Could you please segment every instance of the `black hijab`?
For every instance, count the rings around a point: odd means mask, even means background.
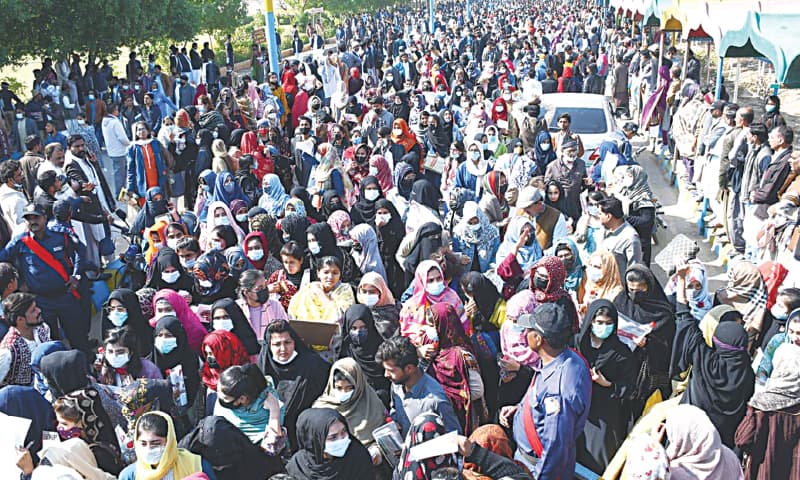
[[[327,384],[329,372],[331,366],[304,343],[302,339],[287,322],[283,321],[286,329],[294,341],[297,355],[290,363],[284,364],[275,361],[271,353],[269,329],[265,334],[264,342],[259,355],[258,364],[264,374],[271,376],[276,383],[276,389],[285,406],[285,417],[284,424],[287,429],[291,446],[297,445],[295,430],[297,423],[297,417],[302,411],[311,407],[314,402],[323,392]]]
[[[189,402],[190,406],[200,386],[199,362],[198,357],[190,349],[186,332],[179,319],[173,315],[166,315],[159,319],[154,330],[154,336],[155,338],[162,329],[168,330],[177,340],[177,346],[168,354],[163,354],[154,346],[152,355],[153,361],[158,367],[162,374],[166,376],[168,370],[181,364]]]
[[[439,201],[441,197],[439,190],[429,181],[425,178],[416,180],[413,185],[410,200],[415,201],[420,204],[428,207],[438,214]]]
[[[341,342],[337,355],[337,360],[347,357],[353,358],[361,367],[368,381],[373,388],[386,390],[390,387],[389,382],[385,377],[383,366],[375,360],[376,352],[384,340],[376,328],[373,316],[369,308],[361,304],[354,304],[346,311],[344,320],[345,326],[342,332]],[[359,319],[367,326],[367,339],[360,345],[354,344],[349,333],[354,323]]]
[[[235,335],[242,343],[249,356],[256,355],[260,352],[260,346],[258,340],[254,331],[238,304],[231,298],[222,298],[214,302],[211,308],[211,317],[213,323],[213,315],[215,310],[222,309],[226,311],[233,323],[233,330],[230,332]]]
[[[564,211],[564,205],[565,199],[564,194],[564,190],[560,182],[556,180],[551,180],[546,183],[545,187],[544,198],[545,204],[550,206],[562,212]],[[550,201],[548,191],[551,186],[557,187],[559,194],[559,200],[555,203]]]
[[[668,330],[664,333],[671,338],[674,333],[674,308],[667,298],[661,286],[650,269],[640,264],[635,264],[628,267],[622,279],[624,289],[614,301],[619,313],[624,315],[641,324],[655,323],[654,333],[660,330]],[[628,293],[627,286],[627,274],[634,271],[638,272],[644,277],[648,291],[634,302]]]
[[[241,145],[241,141],[242,137],[246,131],[245,129],[234,129],[230,134],[229,140],[227,143],[228,146],[238,147]]]
[[[617,387],[625,387],[630,388],[631,385],[617,385],[618,381],[622,379],[635,380],[636,376],[633,352],[624,344],[620,340],[617,334],[619,319],[618,311],[611,301],[604,299],[598,299],[589,304],[580,331],[575,337],[575,344],[578,351],[587,361],[591,367],[595,368]],[[604,340],[599,348],[593,348],[591,342],[592,322],[601,308],[609,309],[608,316],[614,321],[614,327],[610,336]]]
[[[405,154],[401,158],[401,162],[409,164],[414,172],[419,177],[421,173],[420,170],[420,156],[414,149]]]
[[[501,298],[495,285],[485,276],[481,272],[472,271],[465,274],[461,281],[463,287],[464,293],[468,293],[474,300],[478,308],[479,315],[473,315],[473,327],[479,331],[492,331],[498,329],[489,322],[495,309],[497,303]]]
[[[410,253],[405,259],[404,264],[406,276],[412,278],[417,266],[420,262],[430,259],[431,255],[437,251],[442,245],[442,227],[435,223],[430,222],[422,225],[417,231]]]
[[[310,254],[315,264],[314,269],[316,271],[316,261],[327,256],[335,256],[343,265],[343,255],[341,250],[337,245],[335,235],[330,225],[324,222],[311,225],[306,229],[306,233],[313,235],[320,247],[319,254]]]
[[[43,357],[40,364],[40,369],[45,377],[54,397],[59,397],[84,388],[89,384],[90,367],[86,355],[82,352],[78,350],[69,350],[67,351],[60,351],[51,353]]]
[[[9,415],[24,418],[31,420],[24,442],[25,446],[33,444],[28,448],[35,461],[39,461],[37,454],[42,448],[42,433],[45,431],[56,432],[56,417],[51,404],[33,387],[14,385],[8,385],[0,389],[0,412]]]
[[[311,408],[301,413],[297,422],[297,438],[300,449],[294,455],[287,465],[287,471],[295,480],[327,480],[364,479],[373,477],[371,456],[366,449],[350,432],[346,419],[335,410],[327,408]],[[344,456],[327,460],[323,456],[329,428],[336,421],[340,422],[347,428],[350,439],[350,444]]]
[[[378,179],[374,176],[366,176],[361,182],[359,190],[359,196],[358,200],[352,207],[350,213],[351,223],[353,226],[365,223],[375,226],[376,203],[379,199],[383,198],[384,194],[380,186]],[[368,200],[364,197],[364,193],[367,186],[374,186],[378,188],[379,194],[379,198],[373,201]]]
[[[265,247],[276,259],[280,259],[280,253],[283,243],[280,237],[277,227],[277,221],[275,217],[263,211],[258,211],[260,207],[255,207],[248,210],[248,215],[253,221],[253,226],[258,228],[253,231],[259,231],[265,235],[267,243]]]
[[[428,130],[428,138],[438,156],[449,159],[450,153],[450,148],[453,141],[453,127],[452,122],[445,122],[442,112],[436,116],[436,126],[429,125]]]
[[[381,209],[385,209],[390,212],[391,218],[387,224],[376,228],[376,232],[381,242],[379,246],[383,256],[394,256],[405,235],[405,227],[401,217],[395,206],[390,200],[383,198],[379,198],[375,203],[375,211]]]
[[[180,259],[175,250],[165,246],[159,250],[154,262],[153,262],[148,270],[148,278],[145,286],[156,290],[169,289],[177,291],[182,290],[192,292],[194,283],[193,278],[189,275],[180,263]],[[163,272],[168,266],[172,266],[176,268],[180,275],[177,281],[172,284],[165,282],[162,277]]]
[[[327,190],[323,193],[322,204],[322,212],[323,216],[327,219],[334,211],[339,210],[347,211],[343,204],[340,196],[336,190]],[[333,203],[333,199],[338,199],[339,202]]]
[[[155,217],[167,214],[168,210],[166,196],[160,187],[151,187],[145,194],[145,202],[143,207],[137,214],[131,227],[131,233],[140,236],[144,236],[145,230],[155,224]],[[155,195],[161,195],[162,200],[155,200]]]
[[[123,325],[133,330],[137,340],[138,351],[140,355],[145,356],[149,354],[152,350],[153,342],[153,329],[143,315],[138,297],[134,291],[126,288],[120,288],[111,292],[102,312],[101,329],[102,327],[102,337],[106,338],[109,331],[118,328],[109,320],[107,308],[110,304],[110,300],[117,300],[126,308],[128,317],[126,321]]]
[[[307,216],[311,217],[317,221],[321,221],[322,219],[319,211],[313,206],[309,192],[303,187],[298,186],[291,189],[290,196],[300,199],[303,203],[306,211]]]
[[[287,241],[292,240],[298,243],[304,250],[307,249],[307,239],[306,232],[310,224],[309,220],[304,216],[298,215],[292,215],[281,220],[281,229],[285,235],[289,237]]]

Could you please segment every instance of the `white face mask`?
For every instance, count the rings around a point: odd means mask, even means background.
[[[318,242],[309,242],[308,245],[309,250],[312,254],[316,255],[317,254],[321,251],[321,247],[320,247]]]
[[[145,463],[149,465],[158,465],[165,451],[166,447],[164,446],[159,446],[146,449],[142,448],[137,449],[137,456]]]
[[[369,175],[372,176],[377,176],[378,172],[378,168],[373,166],[370,166],[369,169]]]
[[[181,259],[180,262],[183,267],[188,270],[191,270],[196,262],[196,259],[189,259],[187,260]]]
[[[544,152],[549,151],[551,147],[551,144],[549,143],[542,143],[541,142],[540,147]]]
[[[633,185],[634,181],[633,177],[627,176],[627,175],[623,177],[621,181],[621,185],[626,188],[630,188]]]
[[[167,246],[173,250],[177,250],[177,245],[180,239],[176,238],[168,238],[166,242]]]
[[[259,249],[253,249],[255,250],[250,250],[248,253],[248,258],[251,260],[255,261],[259,261],[263,258],[264,254],[263,250]]]
[[[213,249],[223,250],[222,242],[218,240],[213,240],[211,243],[212,250]]]
[[[349,446],[351,441],[349,436],[339,440],[326,442],[324,452],[333,457],[339,458],[344,457]]]
[[[335,396],[338,400],[339,402],[343,404],[348,402],[352,397],[355,390],[351,390],[346,392],[342,392],[337,390]]]
[[[506,101],[510,101],[512,97],[512,95],[510,94],[503,94],[503,99]]]
[[[374,201],[378,198],[380,194],[378,190],[373,189],[369,189],[364,191],[364,196],[366,200],[370,201]]]
[[[124,367],[129,361],[129,353],[124,353],[119,355],[106,355],[106,359],[109,364],[115,369]]]
[[[503,106],[502,105],[498,105],[496,108],[496,111],[499,112],[503,112],[505,110]]]
[[[375,306],[378,302],[380,298],[381,297],[377,294],[361,294],[361,299],[363,304],[371,308]]]
[[[211,281],[207,280],[198,280],[198,283],[200,287],[205,288],[210,288],[214,285],[213,284]]]
[[[228,225],[231,223],[230,222],[227,216],[224,216],[220,217],[215,217],[215,218],[217,225]]]
[[[237,214],[236,217],[235,216],[237,222],[243,222],[247,221],[248,217],[249,216],[245,213],[243,214]]]
[[[176,282],[180,277],[180,272],[176,270],[175,271],[169,272],[162,272],[161,276],[163,281],[169,284],[172,284]]]
[[[391,214],[377,214],[375,219],[380,221],[384,224],[388,224],[391,219]]]
[[[482,224],[479,223],[475,224],[468,224],[468,228],[473,232],[476,233],[480,231],[481,225]]]
[[[403,132],[402,129],[398,128],[396,128],[392,130],[393,135],[398,136],[402,135]]]
[[[278,357],[273,357],[273,360],[277,363],[282,365],[286,365],[293,361],[297,356],[298,354],[296,350],[290,355],[290,356],[288,360],[283,361],[277,358]]]
[[[221,319],[216,319],[212,321],[212,323],[214,330],[221,330],[232,331],[234,327],[233,322],[230,318],[225,318]]]
[[[168,310],[166,311],[156,312],[155,315],[156,318],[160,318],[166,316],[174,316],[176,315],[174,310]]]

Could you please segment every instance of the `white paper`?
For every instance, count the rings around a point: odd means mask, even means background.
[[[499,129],[503,130],[507,130],[508,128],[508,122],[507,120],[503,120],[499,119],[501,120],[497,120],[496,125]]]
[[[619,315],[617,333],[619,339],[631,349],[631,351],[635,350],[637,341],[649,334],[654,327],[650,324],[641,324],[630,319],[620,313]]]
[[[409,461],[418,461],[443,455],[455,453],[458,451],[457,432],[451,432],[410,448]]]
[[[3,433],[0,437],[0,469],[6,472],[3,478],[17,478],[21,472],[16,465],[19,455],[18,449],[26,447],[24,442],[31,424],[31,420],[25,418],[6,415],[0,412],[0,429]],[[9,476],[9,472],[13,472]]]

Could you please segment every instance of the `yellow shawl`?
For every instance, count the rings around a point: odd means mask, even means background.
[[[165,451],[159,463],[155,468],[137,459],[136,464],[136,474],[135,478],[138,480],[161,480],[169,474],[170,470],[174,470],[174,479],[182,479],[192,474],[202,472],[202,461],[200,456],[183,449],[178,448],[173,422],[170,416],[161,411],[151,411],[141,417],[137,422],[136,434],[135,441],[138,440],[138,422],[147,415],[156,415],[164,418],[167,422],[168,427]]]

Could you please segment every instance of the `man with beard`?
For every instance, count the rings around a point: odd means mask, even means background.
[[[403,434],[408,432],[412,422],[419,414],[432,412],[437,414],[441,417],[448,432],[462,430],[454,410],[441,385],[433,378],[420,369],[416,348],[407,337],[395,337],[381,344],[376,354],[376,361],[381,362],[385,370],[385,376],[392,381],[392,400],[393,408],[390,416],[398,425]]]
[[[43,321],[40,308],[36,305],[36,297],[29,293],[13,293],[3,300],[3,305],[6,321],[10,328],[0,343],[0,386],[13,385],[31,386],[34,378],[30,363],[31,356],[34,349],[43,343],[50,341],[50,329]]]
[[[0,253],[0,262],[13,262],[17,265],[21,281],[31,293],[29,301],[18,300],[26,305],[18,307],[16,302],[4,303],[4,309],[12,327],[8,335],[16,330],[18,335],[26,338],[28,347],[33,351],[32,330],[44,319],[48,326],[46,336],[42,332],[41,337],[48,341],[51,332],[60,332],[59,323],[71,345],[88,353],[89,312],[82,309],[78,290],[79,277],[83,270],[83,261],[78,244],[67,235],[57,233],[47,228],[45,214],[38,205],[30,204],[24,210],[24,217],[27,227],[26,231],[15,236]],[[16,339],[6,336],[0,348],[8,348]],[[34,299],[39,308],[30,309]],[[4,365],[0,354],[0,371]]]

